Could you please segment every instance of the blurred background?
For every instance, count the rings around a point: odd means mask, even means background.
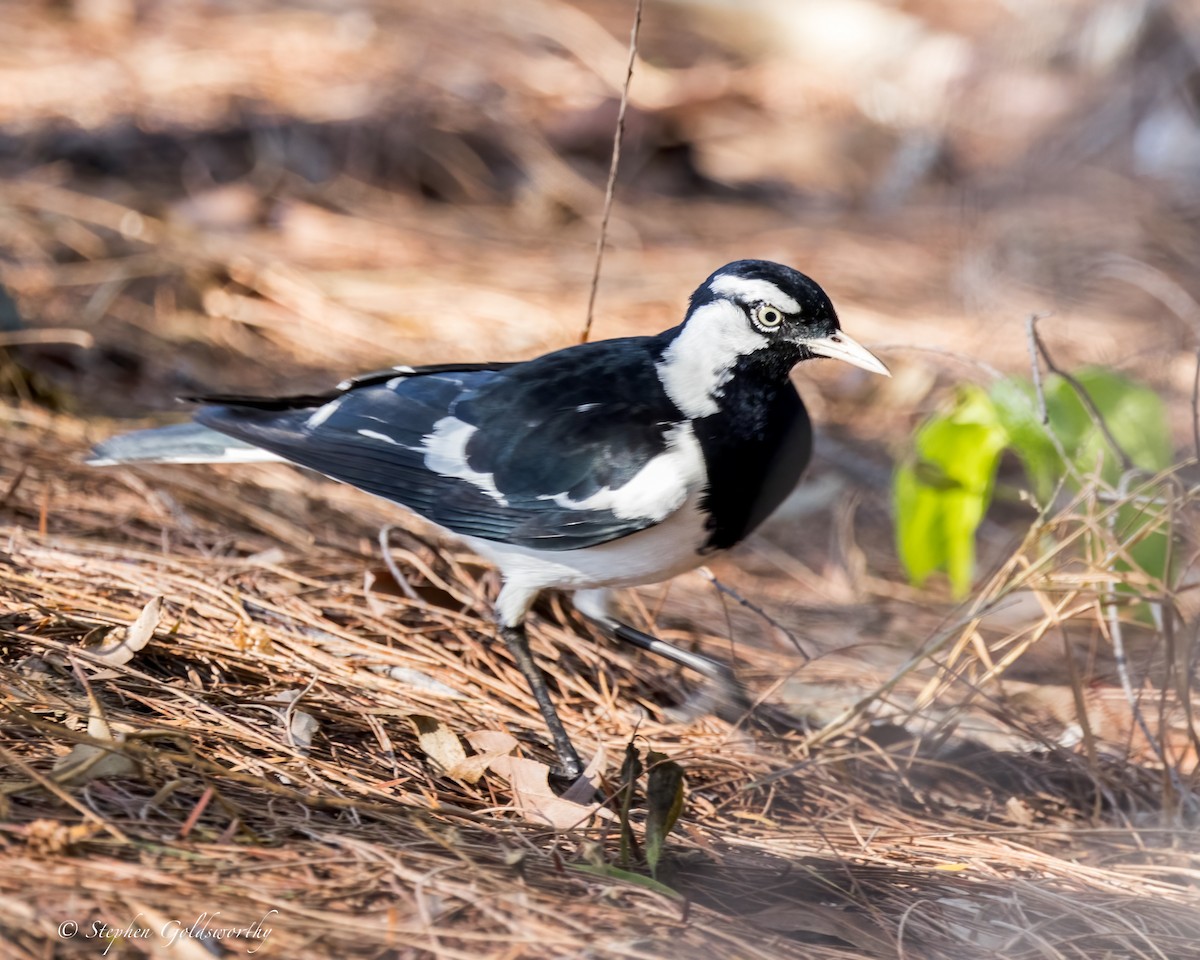
[[[1176,452],[1190,451],[1200,305],[1200,5],[1182,0],[894,0],[649,0],[646,5],[593,337],[655,332],[679,322],[689,292],[718,265],[744,256],[782,260],[812,275],[830,292],[847,330],[891,364],[890,382],[838,364],[805,364],[796,381],[823,434],[810,478],[764,533],[716,571],[818,651],[847,650],[854,663],[897,664],[945,617],[944,593],[914,592],[897,562],[889,509],[891,475],[917,424],[962,384],[1030,370],[1026,317],[1041,313],[1045,344],[1063,368],[1098,362],[1140,379],[1167,400]],[[6,341],[2,388],[12,398],[80,422],[79,445],[125,427],[114,418],[181,416],[172,398],[201,391],[300,392],[326,388],[347,374],[394,363],[519,359],[578,341],[582,331],[634,4],[628,0],[197,2],[190,0],[33,0],[0,6],[0,323]],[[728,612],[707,583],[688,579],[644,594],[663,622],[743,623],[740,638],[765,644],[763,622],[738,607]],[[981,571],[1010,555],[1035,513],[1015,500],[999,506],[980,531]],[[1029,652],[1008,676],[1045,679],[1062,652]],[[994,625],[1002,634],[1043,615],[1036,608]]]

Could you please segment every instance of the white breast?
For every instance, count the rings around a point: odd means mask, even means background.
[[[514,624],[520,622],[539,590],[550,588],[572,590],[630,586],[661,581],[695,568],[706,560],[699,552],[707,538],[706,517],[699,509],[700,491],[696,491],[682,507],[661,523],[623,538],[588,548],[562,551],[539,551],[526,547],[473,538],[463,538],[470,548],[496,565],[502,573],[505,583],[496,604],[501,623]]]
[[[663,522],[628,536],[596,546],[564,551],[548,551],[474,538],[463,538],[471,549],[495,563],[507,580],[535,589],[554,587],[570,589],[643,584],[667,579],[705,562],[698,554],[708,536],[704,516],[698,508],[700,496],[698,491],[687,503]]]
[[[661,463],[641,472],[628,486],[638,496],[622,499],[626,486],[608,494],[614,501],[603,505],[609,508],[629,507],[636,502],[648,508],[671,501],[675,507],[656,524],[631,535],[596,546],[564,551],[543,550],[475,538],[463,538],[470,548],[496,565],[506,581],[497,605],[502,622],[518,623],[539,591],[548,587],[570,590],[628,586],[663,581],[705,562],[699,552],[708,538],[707,517],[699,507],[708,483],[702,453],[690,426],[682,426],[673,432],[668,451],[660,456]],[[657,510],[647,509],[645,516],[657,515]]]

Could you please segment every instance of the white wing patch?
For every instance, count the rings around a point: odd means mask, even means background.
[[[466,447],[472,435],[477,431],[477,427],[448,415],[435,423],[433,431],[424,438],[423,445],[425,466],[430,470],[441,475],[465,480],[478,487],[502,505],[507,505],[507,501],[495,485],[493,474],[475,471],[467,461]]]
[[[766,347],[770,340],[752,328],[741,307],[728,300],[718,300],[694,310],[679,334],[667,348],[657,366],[657,373],[667,394],[680,410],[690,418],[706,417],[719,412],[718,400],[739,358]],[[787,305],[777,304],[783,310]]]
[[[578,510],[609,510],[617,517],[624,520],[649,520],[660,523],[684,504],[690,494],[703,487],[707,478],[701,449],[689,422],[674,426],[666,435],[667,449],[649,461],[626,483],[616,488],[606,487],[581,500],[572,500],[565,492],[547,498],[561,506]]]
[[[376,440],[397,446],[405,446],[399,443],[396,439],[380,432],[364,428],[356,431],[359,435],[367,438]]]
[[[309,430],[315,430],[328,420],[338,409],[344,397],[339,397],[317,408],[305,421],[304,427]]]

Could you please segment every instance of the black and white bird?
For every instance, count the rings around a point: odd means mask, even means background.
[[[794,489],[811,455],[811,421],[788,375],[796,363],[816,357],[835,358],[887,376],[888,370],[873,354],[841,331],[835,309],[819,284],[790,267],[762,260],[741,260],[719,268],[693,294],[683,323],[660,334],[578,344],[520,363],[398,366],[343,381],[328,395],[273,398],[218,396],[201,398],[192,423],[120,435],[95,448],[92,464],[282,461],[297,464],[407,507],[459,538],[498,568],[504,581],[495,606],[501,635],[528,681],[551,734],[565,776],[577,776],[583,768],[529,651],[524,624],[535,597],[547,587],[573,591],[576,608],[614,635],[711,675],[714,662],[677,649],[617,621],[609,601],[609,589],[660,581],[697,567],[750,535]]]

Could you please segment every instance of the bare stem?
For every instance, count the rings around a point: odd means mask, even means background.
[[[637,55],[637,45],[645,0],[637,0],[630,37],[629,56],[618,113],[599,235],[597,241],[594,268],[589,294],[585,323],[580,342],[588,342],[594,318],[594,309],[615,188],[615,183],[618,170],[631,82]]]

